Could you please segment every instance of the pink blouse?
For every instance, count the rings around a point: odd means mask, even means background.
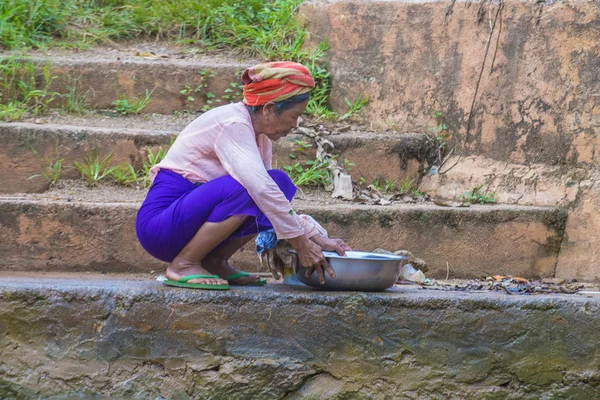
[[[188,125],[179,135],[163,160],[151,169],[150,178],[152,182],[160,169],[168,169],[181,175],[192,182],[206,182],[222,176],[229,175],[235,179],[246,189],[253,200],[270,221],[279,239],[289,239],[305,234],[310,237],[317,233],[316,227],[306,218],[299,217],[293,210],[291,204],[267,172],[272,166],[272,144],[270,139],[262,134],[256,135],[253,128],[250,115],[244,104],[240,102],[219,107],[203,114]]]

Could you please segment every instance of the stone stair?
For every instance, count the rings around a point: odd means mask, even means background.
[[[0,329],[0,399],[113,397],[169,399],[434,398],[600,398],[597,346],[599,298],[597,294],[516,296],[501,293],[428,290],[415,286],[397,286],[384,293],[335,293],[288,287],[273,281],[265,287],[234,288],[226,293],[167,288],[154,279],[166,266],[145,253],[136,240],[133,220],[146,191],[114,187],[82,188],[73,170],[65,170],[62,184],[52,189],[42,178],[28,179],[41,171],[41,160],[64,158],[66,166],[96,149],[101,155],[112,153],[113,161],[141,164],[147,148],[167,147],[173,137],[212,99],[226,100],[242,69],[255,62],[228,56],[203,56],[155,46],[118,44],[118,49],[98,48],[80,52],[29,53],[28,59],[41,65],[49,62],[55,91],[66,94],[73,87],[96,112],[79,116],[46,115],[18,123],[0,123]],[[593,40],[573,40],[573,35],[594,38],[594,20],[579,20],[595,10],[592,0],[577,2],[547,2],[505,1],[505,26],[493,78],[484,77],[475,112],[487,112],[461,151],[448,160],[449,173],[423,176],[429,163],[427,140],[432,111],[442,110],[456,141],[462,140],[481,50],[487,37],[488,23],[477,22],[478,8],[470,2],[358,1],[307,1],[301,10],[315,42],[328,38],[334,109],[345,112],[345,99],[369,94],[369,131],[354,127],[329,137],[340,157],[354,162],[353,178],[420,179],[421,188],[435,197],[453,199],[482,182],[497,192],[500,204],[464,208],[422,204],[362,205],[333,199],[312,190],[299,193],[295,209],[315,216],[333,235],[346,239],[355,249],[406,248],[427,261],[429,278],[473,278],[496,274],[535,278],[596,279],[597,208],[594,135],[587,130],[573,141],[573,154],[567,152],[568,126],[581,123],[580,115],[568,116],[565,110],[584,110],[593,100],[567,105],[562,95],[548,100],[547,86],[566,88],[559,68],[528,68],[543,63],[563,47],[562,57],[584,71],[594,64]],[[143,98],[147,90],[153,96],[141,116],[121,116],[110,110],[116,98]],[[292,136],[275,144],[275,158],[279,167],[296,161],[289,158],[299,136]],[[246,246],[232,261],[243,270],[260,271],[252,246]],[[526,110],[521,122],[512,120],[495,107],[499,89],[508,101],[504,110]],[[543,113],[548,106],[562,105],[557,129]],[[577,99],[594,88],[592,74],[583,74]],[[532,93],[547,102],[522,103]],[[568,157],[578,160],[565,167],[560,161]],[[64,96],[50,105],[60,108]],[[572,43],[587,49],[578,54]],[[299,159],[315,156],[312,149]],[[528,59],[524,67],[514,59]],[[591,111],[584,121],[594,121]]]
[[[168,288],[136,276],[65,274],[37,274],[32,277],[0,272],[0,396],[14,399],[69,398],[97,397],[173,399],[215,399],[392,398],[405,396],[415,398],[507,398],[536,399],[547,397],[582,399],[598,398],[596,345],[600,339],[599,298],[560,295],[513,296],[497,293],[472,293],[425,291],[410,286],[375,294],[318,292],[275,284],[260,288],[235,288],[225,293]]]
[[[66,91],[70,82],[76,78],[80,89],[93,94],[88,105],[98,108],[110,108],[113,100],[124,93],[130,96],[154,90],[151,102],[143,115],[122,116],[110,111],[100,111],[79,116],[65,116],[55,113],[22,122],[0,123],[0,173],[2,177],[0,208],[4,257],[0,263],[1,270],[48,271],[138,272],[161,271],[164,265],[145,254],[137,242],[134,230],[135,214],[145,192],[110,189],[110,195],[94,199],[94,190],[79,189],[69,195],[48,191],[48,183],[41,177],[28,179],[41,171],[41,160],[64,159],[66,167],[95,150],[102,157],[112,153],[112,164],[128,162],[140,168],[148,149],[166,148],[181,129],[198,115],[194,110],[207,103],[189,104],[181,96],[182,88],[202,85],[198,102],[208,99],[202,95],[210,91],[219,99],[244,64],[226,59],[177,60],[175,54],[166,59],[146,59],[134,56],[132,51],[92,52],[55,54],[50,65],[57,77],[54,88],[59,92]],[[410,250],[429,263],[431,277],[473,278],[493,274],[510,274],[532,277],[554,276],[559,248],[563,237],[566,214],[555,208],[512,205],[475,206],[467,208],[448,208],[427,204],[398,204],[384,207],[345,203],[309,194],[296,202],[297,211],[312,214],[334,235],[344,238],[356,249],[371,250],[379,247]],[[355,164],[351,171],[355,181],[360,177],[369,182],[379,177],[399,182],[407,176],[419,181],[431,162],[431,139],[424,133],[387,134],[366,131],[349,124],[325,137],[333,144],[340,160],[347,159]],[[274,144],[274,165],[280,167],[297,162],[289,156],[297,147],[295,140],[303,136],[292,135]],[[252,271],[259,271],[257,259],[250,247],[234,259],[240,267]],[[76,170],[64,168],[62,179],[77,178]],[[313,158],[315,148],[305,150],[300,159]],[[37,63],[44,60],[40,55],[32,54],[29,59]],[[217,72],[209,78],[206,71]]]

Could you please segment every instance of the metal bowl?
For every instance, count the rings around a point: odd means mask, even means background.
[[[296,278],[303,283],[315,288],[330,290],[357,291],[383,291],[393,286],[401,274],[401,267],[408,261],[408,257],[402,256],[354,251],[347,251],[345,256],[341,256],[334,252],[324,252],[323,253],[336,274],[336,278],[332,278],[325,272],[325,284],[320,283],[316,271],[312,273],[309,278],[305,278],[306,268],[299,264],[298,257],[294,270]]]

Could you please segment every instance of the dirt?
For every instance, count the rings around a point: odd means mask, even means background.
[[[40,124],[68,125],[115,129],[133,129],[153,131],[165,131],[177,134],[187,126],[191,122],[201,114],[197,113],[184,113],[177,115],[149,114],[131,115],[124,116],[109,110],[99,110],[97,111],[90,111],[80,114],[68,114],[57,111],[52,111],[40,117],[32,117],[24,119],[20,122]]]
[[[128,61],[149,60],[159,62],[186,62],[195,61],[199,63],[224,64],[243,64],[252,65],[261,61],[253,57],[248,57],[238,52],[221,50],[217,51],[207,51],[197,46],[179,46],[172,43],[160,41],[147,42],[133,41],[120,41],[117,43],[113,42],[95,45],[87,49],[73,49],[53,48],[45,50],[30,50],[18,53],[29,56],[49,59],[50,61],[54,58],[78,60],[84,58],[89,61],[94,59]],[[15,53],[0,49],[0,56],[7,56]]]
[[[21,199],[45,201],[51,202],[55,201],[109,203],[141,203],[144,199],[149,189],[147,189],[119,186],[106,183],[102,183],[92,187],[79,180],[62,180],[55,186],[43,193],[22,193],[11,195],[0,196],[0,199]],[[331,198],[330,193],[322,190],[310,189],[299,189],[294,199],[305,204],[332,205],[337,204],[354,204],[347,201]]]

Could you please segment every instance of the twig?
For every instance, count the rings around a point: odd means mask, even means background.
[[[452,14],[454,5],[456,1],[457,0],[450,0],[450,2],[448,6],[446,8],[443,22],[444,26],[447,22],[447,18]]]
[[[470,128],[472,117],[473,110],[474,106],[477,96],[479,87],[483,73],[489,49],[491,40],[494,30],[500,11],[504,6],[503,0],[499,0],[499,4],[496,13],[495,17],[492,23],[490,14],[490,30],[485,46],[483,62],[480,71],[478,79],[476,85],[470,109],[467,124],[467,128],[465,138],[467,142],[469,138]]]
[[[449,264],[447,261],[447,270],[446,279],[445,278],[446,282],[449,278]]]

